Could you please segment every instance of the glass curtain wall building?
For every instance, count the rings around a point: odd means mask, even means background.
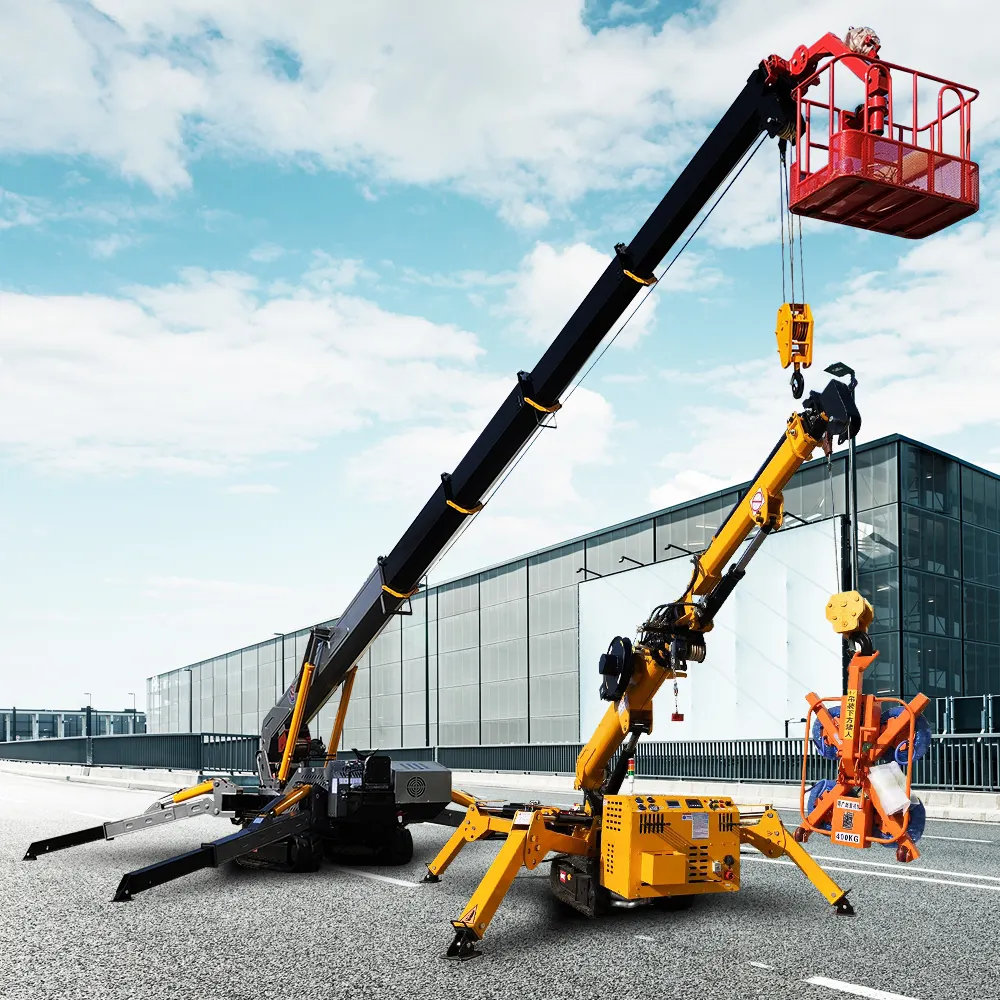
[[[23,709],[13,708],[0,708],[0,742],[47,738],[88,736],[88,713],[86,708],[77,710]],[[128,709],[120,711],[101,711],[91,708],[89,723],[89,735],[94,736],[135,734],[146,732],[146,717],[144,713]]]
[[[653,562],[684,557],[703,548],[748,484],[744,484],[425,589],[412,600],[412,614],[396,616],[360,662],[341,746],[396,748],[442,745],[576,742],[579,738],[579,587],[586,578],[622,573]],[[1000,477],[903,437],[894,436],[857,447],[859,586],[876,611],[871,631],[882,654],[866,680],[877,693],[909,696],[921,690],[931,697],[1000,693]],[[303,629],[148,679],[149,730],[253,733],[299,667],[309,632]],[[788,517],[808,522],[846,515],[848,494],[846,454],[803,465],[784,492]],[[336,697],[321,711],[314,735],[329,737],[336,709]],[[846,544],[829,553],[844,579]]]

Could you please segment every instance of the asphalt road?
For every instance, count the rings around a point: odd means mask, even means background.
[[[438,886],[417,881],[449,831],[433,824],[414,827],[415,861],[399,869],[326,869],[314,874],[292,875],[230,867],[204,871],[145,893],[129,904],[109,903],[121,874],[231,832],[227,822],[205,817],[110,842],[90,844],[29,862],[21,861],[27,842],[141,811],[156,796],[0,773],[0,998],[217,998],[228,1000],[444,997],[502,998],[775,998],[835,1000],[848,996],[977,999],[1000,998],[997,946],[1000,937],[1000,826],[929,820],[920,862],[900,867],[887,850],[853,851],[815,840],[808,845],[851,894],[858,916],[838,919],[797,869],[745,855],[740,893],[700,899],[690,911],[617,910],[601,921],[565,917],[554,907],[547,890],[547,865],[518,878],[486,935],[480,959],[456,964],[442,959],[452,927],[499,845],[492,841],[467,846]],[[838,989],[808,980],[840,981]],[[870,992],[844,992],[851,983]]]

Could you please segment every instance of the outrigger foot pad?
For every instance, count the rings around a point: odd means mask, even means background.
[[[837,916],[851,916],[855,915],[855,910],[849,901],[846,893],[833,903]]]
[[[452,960],[465,961],[478,957],[480,954],[475,947],[479,939],[476,936],[473,930],[467,927],[458,927],[452,943],[447,950],[445,957]]]
[[[438,883],[441,881],[440,876],[428,870],[428,871],[421,881],[424,883]]]

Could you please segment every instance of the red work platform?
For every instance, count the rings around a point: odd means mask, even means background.
[[[799,109],[796,161],[790,173],[790,209],[797,214],[868,230],[915,239],[926,237],[975,213],[979,206],[979,167],[970,157],[971,102],[979,95],[976,90],[892,64],[842,55],[831,59],[797,87],[794,93]],[[835,87],[855,99],[836,98]],[[817,97],[807,96],[810,89],[818,87]]]

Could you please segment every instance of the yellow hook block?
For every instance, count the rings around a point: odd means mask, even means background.
[[[777,315],[776,335],[779,355],[783,369],[794,363],[798,372],[799,367],[807,368],[811,366],[812,356],[814,323],[810,305],[803,303],[785,303],[780,306]]]

